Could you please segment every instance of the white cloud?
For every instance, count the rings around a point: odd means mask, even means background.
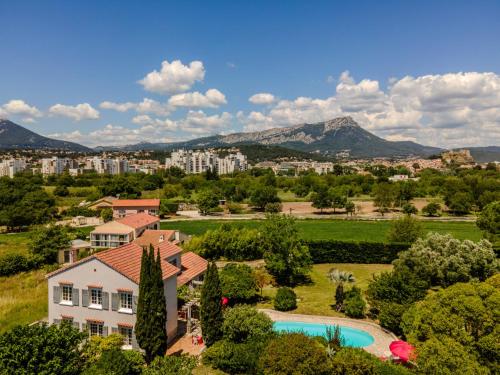
[[[205,114],[203,111],[189,111],[186,116],[186,118],[178,122],[179,129],[185,132],[200,135],[212,134],[216,132],[220,132],[222,129],[226,129],[230,127],[232,119],[232,115],[227,112],[210,116]]]
[[[0,106],[0,116],[6,117],[13,116],[25,116],[27,121],[25,122],[34,122],[34,117],[42,117],[42,112],[35,107],[28,104],[22,100],[14,99]]]
[[[87,120],[94,120],[99,118],[99,112],[95,109],[88,103],[84,103],[74,106],[60,104],[56,104],[49,108],[49,113],[53,115],[66,117],[71,118],[76,121]]]
[[[166,59],[162,64],[160,71],[155,70],[147,74],[142,80],[138,81],[144,88],[145,90],[161,94],[171,94],[189,90],[195,83],[203,80],[205,75],[205,70],[202,61],[193,61],[188,64],[190,65],[185,65],[179,60],[175,60],[170,63]]]
[[[222,105],[227,103],[225,95],[216,89],[210,89],[204,94],[197,92],[184,93],[175,95],[171,97],[168,102],[171,106],[175,107],[206,108],[216,108]]]
[[[326,79],[326,83],[331,84],[335,82],[335,78],[331,75],[328,75]]]
[[[125,112],[130,110],[134,110],[138,113],[149,113],[154,114],[158,116],[167,116],[175,109],[167,103],[161,103],[155,100],[147,98],[144,98],[142,102],[129,102],[119,103],[107,101],[100,103],[100,108],[118,111],[119,112]]]
[[[500,145],[500,76],[494,73],[452,73],[441,75],[428,75],[414,78],[408,76],[401,79],[391,78],[386,90],[382,89],[378,81],[367,79],[356,82],[349,72],[345,71],[339,77],[335,95],[324,99],[305,97],[299,97],[293,100],[279,100],[266,110],[261,112],[239,113],[237,117],[247,131],[261,130],[275,127],[322,121],[349,114],[362,126],[378,135],[395,140],[413,140],[423,144],[445,147],[458,147],[470,145]]]
[[[249,102],[256,104],[262,105],[263,104],[272,104],[276,99],[273,94],[267,93],[258,93],[253,95],[249,98]]]

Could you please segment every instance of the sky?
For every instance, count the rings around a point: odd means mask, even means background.
[[[388,140],[409,140],[430,146],[449,147],[500,145],[500,1],[291,1],[70,1],[0,1],[0,118],[7,118],[37,133],[90,146],[134,144],[140,142],[172,142],[216,134],[251,131],[322,121],[342,116],[350,116],[366,129]]]

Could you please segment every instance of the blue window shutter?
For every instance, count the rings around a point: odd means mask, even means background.
[[[57,304],[59,304],[61,300],[61,290],[60,286],[54,286],[53,289],[53,302]]]
[[[73,288],[72,291],[72,302],[74,306],[78,306],[79,304],[79,289]]]
[[[89,303],[88,289],[82,289],[82,305],[83,307],[87,307]]]
[[[109,293],[107,292],[103,292],[102,295],[102,306],[104,310],[109,310]]]

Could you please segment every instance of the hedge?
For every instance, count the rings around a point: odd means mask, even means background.
[[[314,263],[345,263],[388,264],[397,258],[397,254],[401,251],[407,250],[411,244],[403,243],[362,242],[331,240],[311,240],[304,243],[308,245],[310,253]]]
[[[39,260],[32,256],[28,257],[20,254],[10,254],[4,256],[0,258],[0,276],[10,276],[22,272],[27,271],[38,268],[41,265]]]

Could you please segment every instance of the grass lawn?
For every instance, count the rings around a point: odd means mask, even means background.
[[[27,324],[47,316],[47,282],[44,277],[47,272],[43,269],[19,274],[9,277],[0,277],[0,333],[5,331],[19,324]]]
[[[382,264],[315,264],[310,275],[312,283],[294,288],[299,300],[297,309],[291,313],[313,315],[336,316],[344,316],[344,314],[335,311],[331,306],[334,302],[335,284],[330,281],[326,275],[331,268],[335,268],[350,272],[354,275],[356,282],[349,285],[355,285],[365,291],[373,275],[377,274],[384,271],[388,271],[392,269],[392,265]],[[269,298],[268,302],[258,304],[257,308],[273,308],[272,299],[276,293],[277,289],[270,286],[264,289],[263,296]],[[346,289],[351,286],[345,285]]]
[[[19,233],[5,234],[0,234],[0,257],[9,254],[27,254],[28,252],[29,232],[23,232]]]
[[[308,196],[302,197],[298,197],[291,191],[285,191],[281,189],[279,189],[277,194],[281,201],[284,202],[304,202],[309,201],[311,200],[310,196],[312,195],[310,194],[306,195]]]
[[[301,237],[305,239],[331,239],[346,240],[369,241],[385,241],[388,230],[391,225],[391,221],[364,221],[311,219],[309,220],[298,220],[297,223]],[[196,220],[192,221],[183,221],[161,222],[161,229],[176,229],[187,234],[194,235],[199,235],[210,229],[216,229],[223,223],[243,226],[251,228],[256,228],[260,225],[262,221],[256,220],[240,220],[236,221],[222,220]],[[467,239],[478,241],[482,237],[481,233],[474,223],[466,222],[446,222],[424,221],[422,223],[426,232],[450,233],[455,237],[459,239]]]

